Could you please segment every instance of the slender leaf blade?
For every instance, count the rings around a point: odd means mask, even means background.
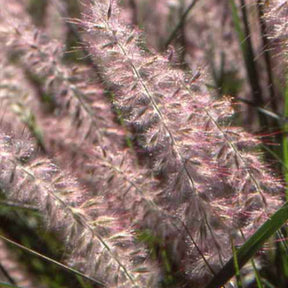
[[[239,267],[242,268],[253,256],[272,235],[285,224],[288,218],[288,202],[287,202],[277,211],[256,231],[242,246],[236,253]],[[223,286],[228,280],[234,276],[236,272],[235,270],[234,257],[232,257],[222,269],[214,276],[212,280],[205,288],[217,288]]]

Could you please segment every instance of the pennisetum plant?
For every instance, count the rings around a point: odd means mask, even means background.
[[[272,31],[269,36],[273,38],[275,41],[280,42],[283,46],[283,54],[285,55],[287,54],[288,36],[287,14],[288,6],[288,2],[285,0],[274,0],[270,2],[272,3],[267,4],[268,7],[264,16],[264,19],[271,25],[272,29],[271,28]]]
[[[283,188],[281,182],[264,163],[259,148],[260,140],[241,129],[230,125],[233,109],[228,97],[215,101],[197,73],[180,70],[171,64],[169,55],[161,55],[148,49],[142,39],[142,34],[119,20],[119,1],[99,0],[86,5],[83,20],[71,20],[80,26],[91,57],[97,64],[93,67],[82,65],[76,68],[62,61],[64,47],[58,42],[52,40],[27,21],[27,15],[23,12],[20,17],[10,14],[4,21],[9,24],[8,29],[2,29],[0,35],[6,42],[6,53],[25,74],[25,80],[33,86],[36,93],[31,92],[37,105],[29,103],[43,134],[43,145],[41,153],[22,135],[13,136],[4,129],[5,117],[0,126],[0,188],[8,198],[24,202],[34,203],[47,219],[48,227],[60,233],[71,252],[69,263],[98,280],[100,286],[113,287],[160,287],[167,271],[182,279],[177,287],[203,287],[226,263],[234,253],[234,246],[242,244],[281,205]],[[127,147],[124,140],[128,130],[115,122],[110,103],[103,93],[104,88],[109,89],[114,108],[125,122],[135,142],[134,148]],[[155,240],[152,249],[148,241],[140,241],[146,233]],[[56,165],[48,157],[55,157]]]
[[[74,68],[71,72],[57,60],[57,55],[51,46],[58,47],[55,42],[41,42],[42,35],[38,32],[36,38],[33,34],[33,29],[26,27],[25,31],[17,29],[17,33],[9,34],[9,47],[21,53],[20,62],[25,69],[36,75],[40,75],[47,81],[42,85],[46,95],[50,95],[57,107],[58,115],[60,111],[56,126],[54,120],[44,115],[39,118],[40,122],[49,122],[49,128],[45,123],[43,129],[46,133],[45,137],[48,142],[45,146],[50,151],[53,146],[61,147],[61,157],[63,161],[70,159],[68,151],[72,154],[78,154],[73,156],[72,165],[81,169],[77,175],[87,185],[91,188],[92,193],[103,196],[108,204],[110,210],[121,218],[126,216],[136,229],[154,229],[156,235],[161,235],[162,240],[173,238],[173,245],[178,254],[177,259],[181,259],[181,255],[185,252],[185,237],[180,237],[179,233],[184,232],[180,219],[176,219],[156,205],[159,183],[144,169],[136,166],[137,161],[133,155],[132,151],[126,151],[122,148],[123,144],[117,140],[113,132],[123,130],[112,121],[111,112],[105,110],[97,89],[83,81],[79,82],[79,73]],[[64,127],[69,122],[73,131]],[[54,59],[50,61],[41,62],[41,59]],[[178,251],[181,246],[182,254]],[[87,99],[90,95],[91,102]],[[28,63],[34,63],[33,67]],[[22,30],[24,26],[22,21]]]
[[[145,151],[155,174],[161,179],[164,187],[161,197],[161,203],[168,211],[172,209],[182,219],[195,241],[190,243],[187,253],[181,260],[188,275],[197,282],[204,279],[220,268],[232,252],[227,249],[232,238],[236,238],[237,243],[250,236],[258,225],[268,218],[280,202],[279,194],[282,189],[280,183],[271,174],[262,162],[256,148],[259,141],[238,127],[229,127],[229,119],[233,114],[231,106],[227,98],[216,102],[203,87],[199,87],[192,74],[173,68],[169,63],[169,58],[147,50],[141,41],[141,34],[118,21],[118,1],[94,1],[86,18],[81,23],[89,48],[97,63],[101,63],[101,68],[107,84],[115,91],[115,105],[120,109],[129,126],[137,137],[139,146]]]
[[[1,133],[1,189],[11,199],[16,199],[23,202],[34,203],[46,217],[51,228],[61,232],[72,252],[71,264],[77,266],[90,275],[101,280],[104,286],[129,287],[154,287],[157,277],[151,277],[154,273],[147,262],[141,263],[145,260],[144,250],[137,247],[133,240],[133,235],[127,231],[121,231],[121,221],[106,213],[109,211],[102,197],[88,198],[85,190],[81,189],[75,180],[62,172],[51,161],[46,158],[35,157],[35,148],[29,144],[28,139],[16,139],[3,133]]]
[[[125,180],[121,184],[122,177],[118,182],[113,179],[116,169],[116,163],[119,162],[118,166],[123,170],[123,160],[114,157],[114,166],[107,154],[106,150],[109,145],[104,141],[109,139],[105,135],[113,136],[113,130],[107,126],[107,121],[103,122],[104,117],[98,114],[97,117],[93,117],[95,111],[90,107],[92,106],[97,110],[100,101],[94,105],[89,106],[83,96],[88,97],[90,94],[97,95],[98,90],[91,90],[88,85],[75,84],[75,70],[71,72],[58,62],[56,53],[57,49],[50,50],[49,42],[41,42],[33,32],[33,29],[24,31],[16,30],[17,38],[9,43],[10,47],[22,52],[22,61],[20,60],[25,70],[35,75],[40,75],[47,81],[40,84],[41,88],[55,100],[55,104],[59,106],[58,111],[63,111],[71,115],[71,123],[81,130],[83,137],[78,140],[77,136],[73,135],[67,135],[72,132],[68,130],[66,136],[59,134],[55,141],[67,147],[67,142],[76,149],[80,159],[84,155],[90,155],[92,161],[87,161],[87,156],[83,157],[85,161],[85,168],[90,170],[90,175],[93,175],[93,183],[98,186],[90,193],[79,190],[78,193],[79,199],[85,200],[81,205],[69,194],[69,181],[64,181],[64,176],[57,175],[55,181],[62,180],[68,185],[67,187],[63,183],[63,194],[65,194],[65,199],[61,199],[55,194],[53,199],[60,202],[50,209],[56,208],[59,204],[59,216],[48,214],[47,218],[51,223],[51,227],[58,230],[63,226],[60,224],[62,215],[64,219],[62,224],[67,225],[68,231],[64,232],[68,238],[67,240],[72,250],[79,251],[73,254],[72,262],[82,266],[83,271],[94,276],[98,279],[104,276],[103,283],[111,288],[114,284],[117,287],[155,287],[154,278],[149,276],[145,281],[143,275],[154,274],[153,269],[148,268],[149,264],[145,259],[145,249],[140,249],[139,244],[133,243],[134,236],[129,234],[130,223],[120,217],[120,213],[124,218],[126,216],[122,212],[124,207],[120,210],[118,202],[122,195],[117,196],[115,189],[124,185],[123,192],[125,187]],[[41,185],[33,191],[40,194],[46,208],[45,201],[49,201],[50,195],[48,192],[55,190],[44,185],[43,189],[48,190],[43,193],[36,192]],[[37,164],[34,165],[39,169],[43,164],[47,164],[47,176],[49,173],[49,168],[56,170],[48,163],[43,162],[36,157]],[[33,194],[23,190],[28,199],[19,195],[15,198],[23,200],[33,201]],[[127,247],[132,244],[133,248],[128,254],[131,255],[124,260]],[[105,236],[96,235],[94,229],[97,226]],[[118,211],[109,207],[114,203],[108,198],[112,196],[115,204],[114,206],[118,206]],[[82,138],[87,139],[93,132],[94,138],[88,140],[88,145],[84,143]],[[67,125],[67,115],[63,114],[59,119],[66,121]],[[2,188],[6,191],[13,191],[13,182],[12,180],[10,189]],[[126,193],[133,188],[128,181]],[[46,60],[40,67],[35,65],[44,59]],[[91,144],[99,143],[101,140],[101,146],[96,150],[97,146]],[[80,121],[86,122],[84,129],[82,125],[78,125]],[[50,126],[50,132],[56,134],[58,129],[52,130]],[[102,252],[95,249],[97,245],[100,245]],[[125,226],[128,230],[124,232],[120,230]],[[85,219],[90,212],[91,220]],[[112,215],[118,213],[118,220]],[[51,221],[56,217],[59,223]],[[35,63],[32,66],[28,65],[29,61]],[[13,32],[8,39],[13,40]],[[14,175],[17,169],[15,167],[15,171],[9,171]],[[103,123],[101,129],[99,129],[99,123]],[[41,211],[50,212],[52,211],[47,211],[42,207]],[[90,255],[89,259],[82,255]],[[109,229],[109,225],[113,226],[112,230]],[[73,237],[79,237],[79,241],[75,239]],[[104,269],[105,272],[96,271]],[[49,207],[54,205],[49,202]],[[99,175],[103,172],[104,177]],[[67,211],[72,212],[68,215],[67,215]],[[84,246],[81,248],[79,242]],[[128,266],[132,267],[130,272]],[[107,277],[109,273],[112,278]],[[66,93],[61,93],[64,89]],[[71,192],[75,191],[71,187]],[[64,201],[69,201],[69,205]],[[131,204],[135,204],[135,199]],[[133,249],[138,249],[139,253]],[[2,179],[1,183],[6,182]],[[117,252],[118,248],[122,251]],[[10,157],[14,156],[12,152]],[[9,167],[6,170],[8,174]],[[31,177],[34,178],[31,171]],[[112,137],[109,141],[113,141]],[[12,162],[11,158],[8,162]],[[93,243],[95,239],[97,243]],[[115,185],[120,182],[118,186]],[[75,192],[77,195],[77,188]],[[51,212],[54,214],[58,212]],[[111,234],[112,231],[116,232]]]

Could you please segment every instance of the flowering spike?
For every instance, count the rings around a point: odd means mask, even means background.
[[[223,265],[232,252],[228,249],[231,237],[236,238],[237,245],[243,241],[240,230],[247,237],[272,213],[281,202],[279,195],[282,185],[272,177],[268,168],[263,165],[254,150],[259,143],[255,138],[238,128],[227,126],[227,121],[233,113],[229,100],[224,98],[220,101],[214,101],[201,84],[198,76],[190,83],[191,76],[176,68],[172,68],[166,58],[156,53],[142,49],[139,43],[140,34],[120,22],[116,6],[112,11],[113,17],[106,21],[106,12],[109,6],[109,1],[102,0],[94,3],[82,24],[92,54],[98,62],[102,62],[102,73],[115,92],[115,105],[120,109],[127,123],[135,133],[139,144],[153,164],[154,172],[158,174],[165,188],[161,195],[161,201],[168,209],[172,209],[183,221],[195,242],[190,239],[189,259],[183,258],[187,273],[198,283],[197,275],[202,279],[211,275],[211,271],[201,255],[205,255],[210,266],[216,271]]]

